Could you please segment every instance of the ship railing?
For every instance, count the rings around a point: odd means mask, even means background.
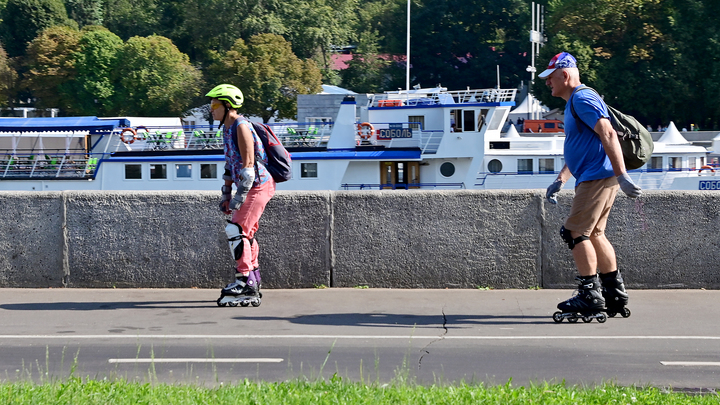
[[[155,127],[138,126],[133,128],[119,128],[114,131],[106,151],[146,151],[223,149],[223,130],[216,127],[206,126],[197,126],[181,128]],[[333,126],[333,122],[308,122],[304,123],[268,123],[285,147],[319,147],[326,146],[330,138]]]
[[[383,93],[372,95],[368,101],[368,107],[396,107],[451,104],[490,103],[510,102],[515,100],[517,89],[503,89],[492,88],[488,89],[471,89],[456,91],[439,90],[435,91],[409,93],[404,91]]]
[[[395,190],[404,189],[402,190],[423,189],[435,189],[439,188],[444,189],[454,189],[458,188],[462,189],[466,188],[464,183],[398,183],[392,184],[388,183],[384,184],[350,183],[340,184],[344,190],[382,190],[384,189]]]
[[[0,154],[0,179],[23,179],[27,178],[38,179],[62,179],[67,178],[90,179],[94,178],[102,160],[100,156],[94,154],[89,156],[85,151],[71,152],[45,150],[41,153],[24,152],[16,149],[15,153]]]
[[[268,124],[273,130],[285,147],[322,147],[327,146],[332,130],[334,122],[305,122],[303,123],[272,123]]]

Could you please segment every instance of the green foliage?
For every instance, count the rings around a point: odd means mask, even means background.
[[[2,41],[6,48],[7,53],[11,57],[22,55],[27,45],[31,41],[44,29],[56,25],[65,25],[77,27],[76,23],[68,18],[63,0],[8,0],[6,6],[0,15],[2,19],[2,24],[0,28],[2,32]]]
[[[501,1],[481,0],[450,0],[441,2],[426,0],[413,2],[414,10],[411,18],[412,30],[411,58],[413,83],[424,83],[426,87],[441,84],[449,89],[484,88],[497,86],[496,66],[500,66],[501,76],[501,87],[515,87],[521,79],[526,76],[525,69],[528,58],[522,54],[529,48],[526,31],[529,13],[529,3],[523,0],[505,0]]]
[[[704,127],[716,127],[720,117],[720,99],[716,96],[720,86],[718,54],[720,50],[720,25],[716,17],[720,9],[720,4],[713,0],[679,0],[673,1],[651,0],[599,0],[591,2],[580,0],[553,0],[550,5],[550,16],[547,21],[549,44],[542,50],[539,60],[547,62],[555,53],[565,50],[577,55],[583,82],[598,89],[608,103],[638,118],[641,122],[653,125],[664,124],[671,120],[688,127],[691,122]],[[539,96],[546,104],[557,104],[540,83]]]
[[[25,76],[21,87],[28,88],[37,99],[36,106],[45,108],[58,107],[66,109],[73,103],[74,96],[68,84],[75,78],[75,59],[74,55],[79,49],[79,44],[82,34],[76,29],[65,26],[53,26],[41,32],[27,47],[25,62]]]
[[[82,27],[90,25],[102,25],[103,21],[103,0],[65,0],[65,2],[69,17],[77,23],[79,27]]]
[[[0,46],[0,107],[4,107],[8,105],[8,102],[11,96],[11,91],[14,87],[17,79],[17,74],[11,65],[8,56],[4,49]]]
[[[198,96],[201,85],[201,73],[190,64],[188,56],[182,53],[178,49],[168,38],[158,36],[133,37],[128,40],[118,55],[119,62],[111,79],[116,83],[115,102],[116,115],[163,116],[179,116],[188,109],[193,98]]]
[[[70,85],[73,91],[72,106],[68,109],[77,115],[93,115],[98,116],[109,115],[115,111],[113,104],[116,85],[111,79],[112,73],[116,67],[119,53],[123,46],[123,41],[116,35],[102,27],[86,27],[78,45],[78,51],[74,54],[75,64],[75,75]]]
[[[505,405],[536,404],[631,404],[635,405],[656,404],[672,405],[679,404],[717,404],[717,394],[691,395],[653,388],[622,387],[611,384],[604,384],[589,388],[544,383],[515,387],[511,383],[493,386],[466,383],[448,384],[437,383],[423,386],[398,377],[389,383],[371,382],[352,382],[336,373],[328,380],[307,381],[298,380],[273,383],[244,380],[232,384],[209,387],[201,385],[191,385],[133,382],[106,380],[85,380],[75,377],[65,381],[55,381],[39,385],[29,382],[7,383],[0,384],[0,397],[4,403],[21,404],[170,404],[217,404],[238,403],[238,397],[251,404],[374,404],[501,404]]]
[[[160,23],[163,10],[159,3],[159,0],[106,0],[104,10],[104,25],[110,30],[125,41],[134,36],[146,36],[156,34],[160,34],[163,30]],[[179,22],[176,20],[167,22],[173,26]]]
[[[298,94],[311,94],[321,91],[321,72],[312,60],[301,60],[293,53],[289,43],[280,36],[272,34],[260,34],[251,37],[247,43],[239,38],[230,50],[217,60],[209,69],[214,84],[229,83],[235,85],[243,91],[245,100],[242,110],[245,114],[261,117],[265,123],[271,118],[294,118],[296,114],[296,98]]]

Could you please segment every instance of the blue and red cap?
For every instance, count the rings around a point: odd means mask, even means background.
[[[575,58],[570,54],[566,52],[562,52],[554,56],[551,60],[549,64],[547,69],[538,75],[539,78],[544,79],[557,69],[568,68],[577,68],[577,62]]]

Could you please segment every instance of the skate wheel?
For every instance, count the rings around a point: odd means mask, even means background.
[[[219,298],[216,302],[219,307],[223,307],[227,305],[227,303],[221,302],[221,298]]]
[[[614,317],[618,314],[615,312],[607,312],[607,316],[612,318],[613,317]]]
[[[563,319],[562,314],[560,311],[558,311],[553,314],[553,320],[557,323],[561,323]]]
[[[583,316],[582,319],[584,323],[590,323],[592,320],[593,319],[589,316]]]
[[[262,292],[258,292],[258,297],[261,298],[262,298]]]
[[[623,308],[621,315],[625,318],[630,317],[631,313],[631,311],[627,308]]]
[[[259,298],[258,300],[254,301],[251,303],[253,307],[259,307],[261,304],[261,302]]]
[[[236,302],[229,302],[229,304],[231,307],[235,307],[239,304]]]
[[[568,322],[573,323],[574,323],[578,322],[579,318],[575,316],[573,316],[568,318]]]
[[[601,313],[597,318],[596,318],[599,323],[604,323],[605,321],[606,323],[607,317],[606,315]]]
[[[243,307],[246,307],[250,304],[246,301],[244,301],[239,304]]]

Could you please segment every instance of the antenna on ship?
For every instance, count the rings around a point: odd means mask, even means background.
[[[407,26],[406,51],[406,90],[409,95],[410,85],[410,20],[411,0],[408,0],[407,5]]]
[[[528,104],[530,109],[528,115],[532,114],[532,119],[539,119],[539,112],[535,111],[535,103],[533,99],[531,91],[535,77],[536,68],[535,67],[535,59],[536,53],[539,54],[540,47],[544,46],[546,40],[543,32],[544,28],[544,17],[543,19],[544,6],[538,5],[536,6],[535,2],[531,2],[531,29],[530,33],[531,51],[531,65],[526,68],[526,71],[531,72],[531,79],[528,88]]]

